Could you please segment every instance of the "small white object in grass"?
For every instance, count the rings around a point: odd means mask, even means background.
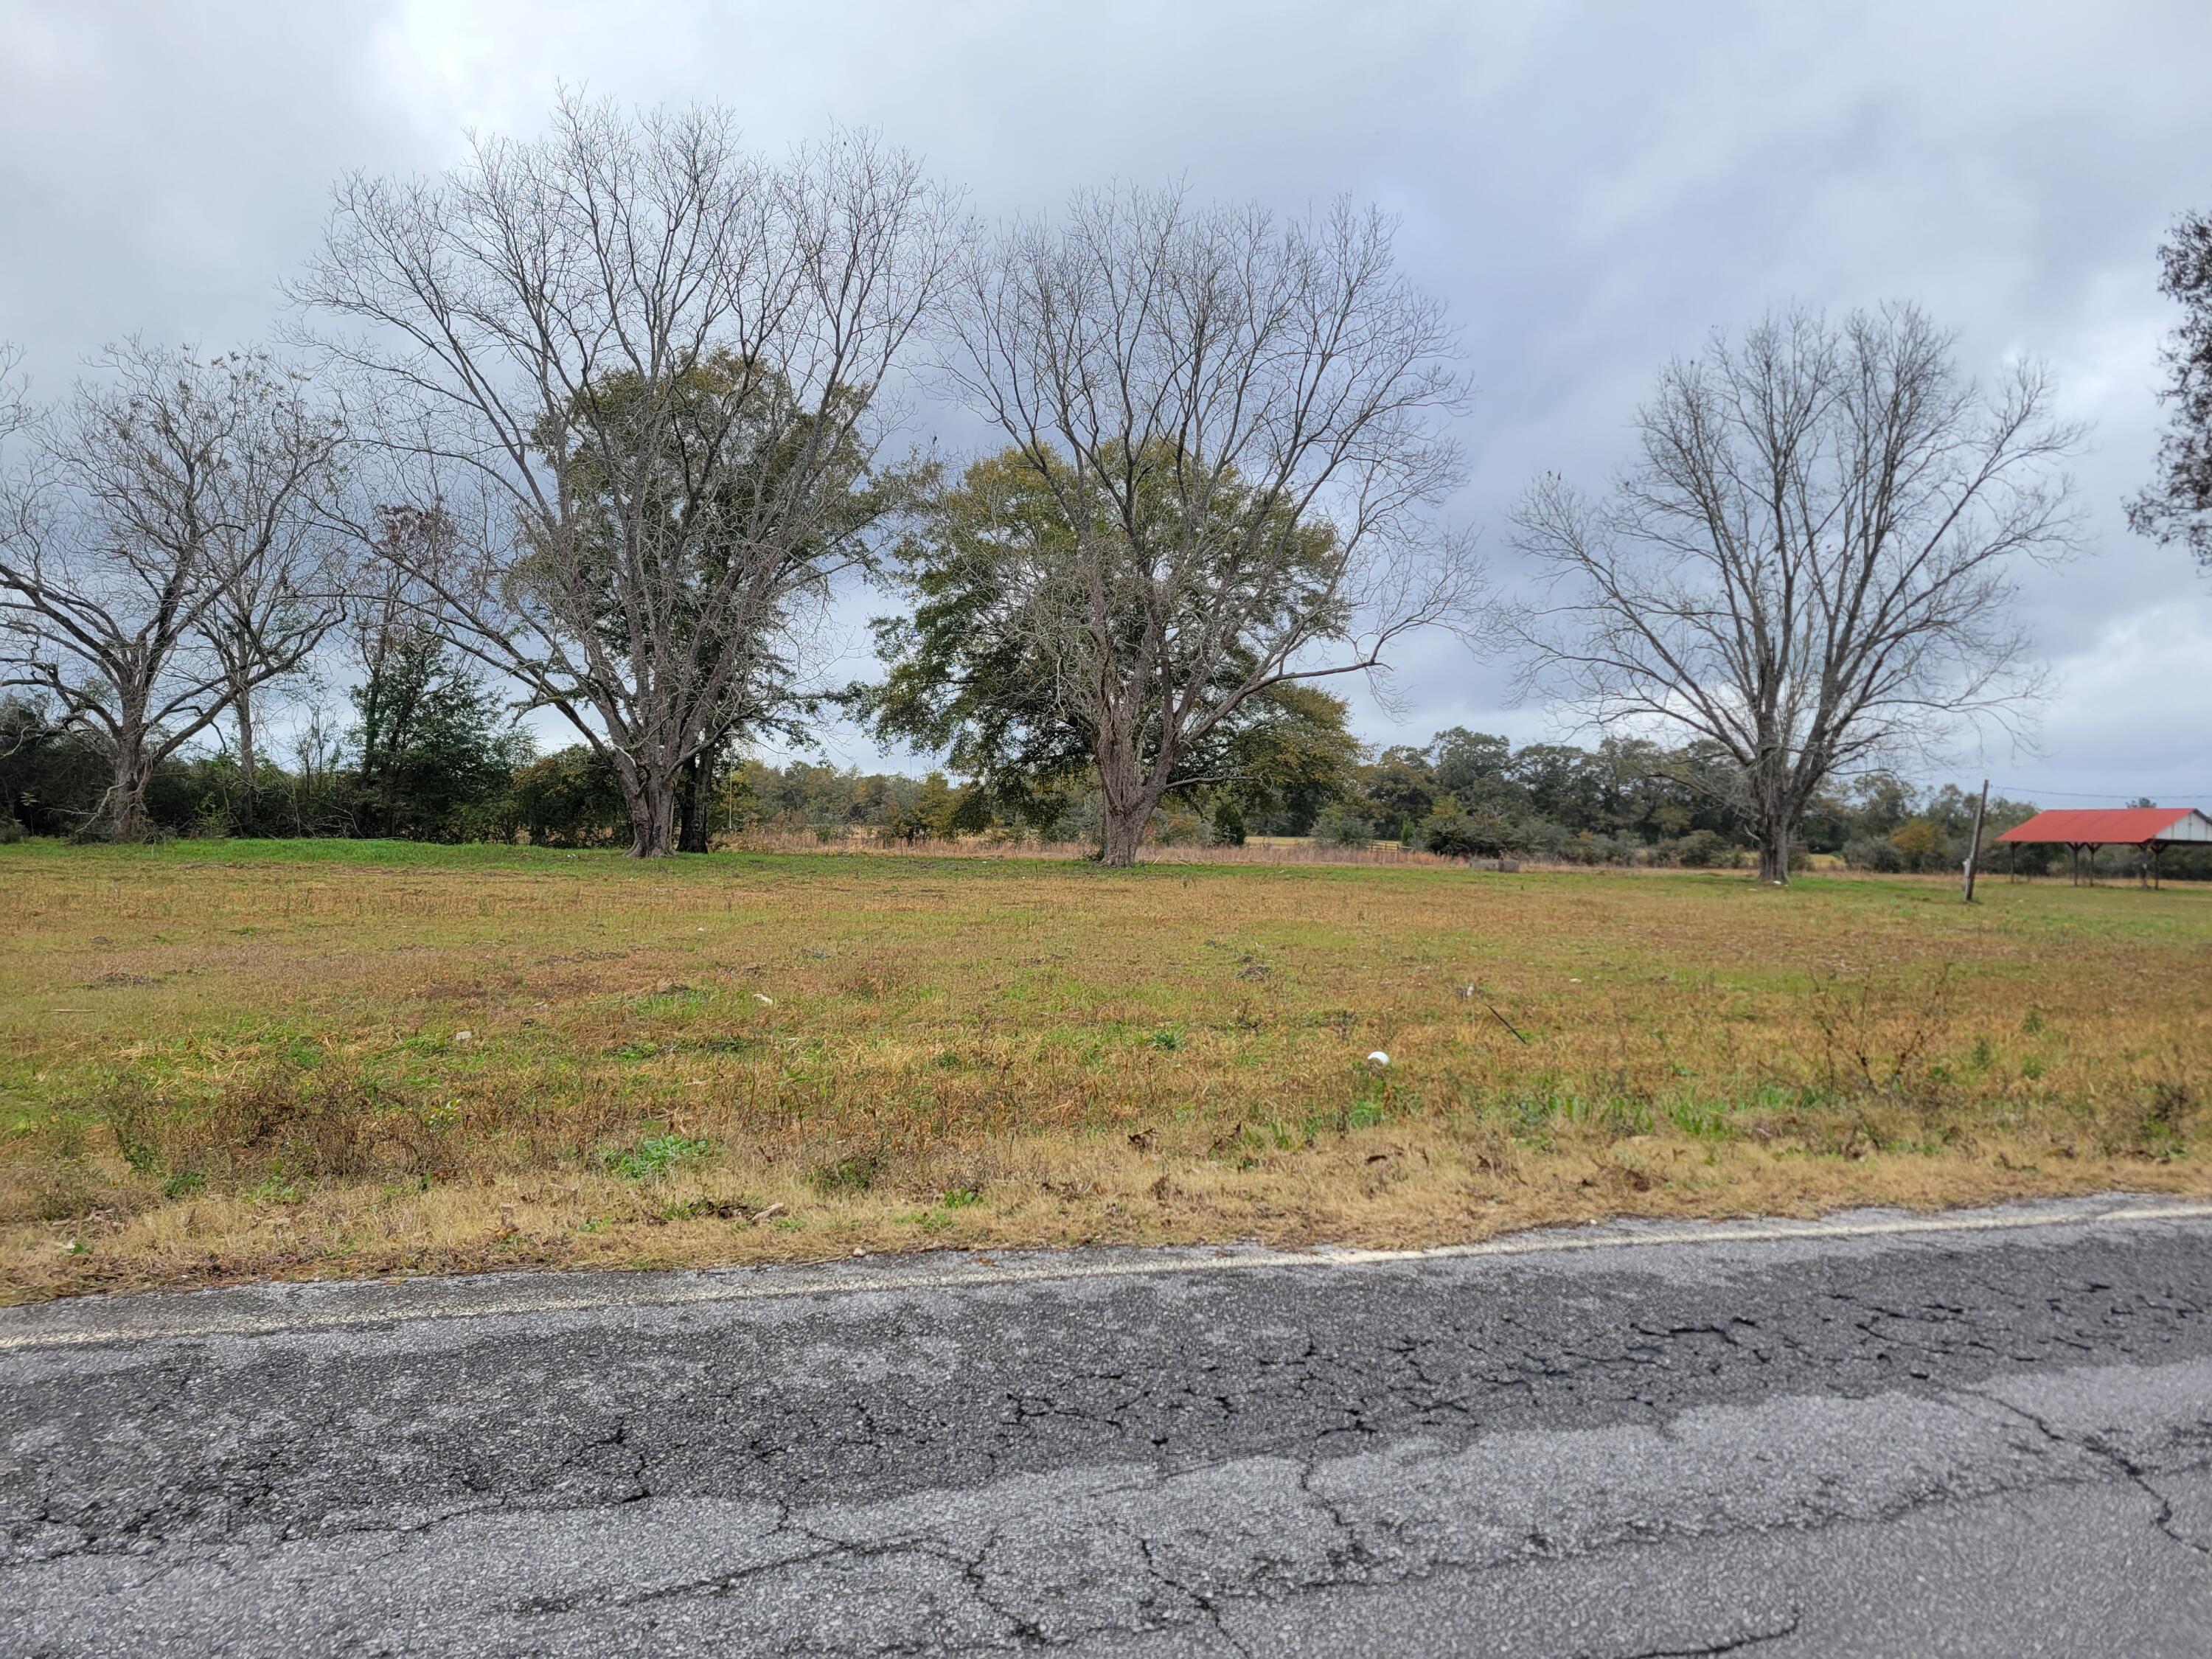
[[[472,1030],[463,1029],[455,1032],[453,1041],[457,1044],[468,1044],[475,1039]]]
[[[1377,1050],[1370,1053],[1367,1057],[1368,1062],[1377,1066],[1386,1066],[1390,1063],[1389,1055],[1385,1051]]]
[[[756,992],[753,994],[757,1001],[764,1006],[774,1006],[774,999],[765,994]]]

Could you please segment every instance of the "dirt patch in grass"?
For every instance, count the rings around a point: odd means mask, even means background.
[[[2212,894],[1993,883],[1970,911],[1945,884],[1816,878],[1775,893],[1735,877],[1178,866],[1121,872],[1036,860],[726,855],[645,867],[608,855],[380,847],[101,848],[0,848],[0,1270],[9,1297],[239,1277],[796,1259],[902,1248],[1232,1239],[1419,1245],[1599,1215],[1796,1213],[1867,1200],[1929,1206],[2108,1188],[2205,1192],[2212,1022]]]

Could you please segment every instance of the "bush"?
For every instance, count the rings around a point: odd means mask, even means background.
[[[1335,847],[1365,847],[1375,838],[1375,824],[1367,817],[1348,805],[1339,803],[1323,809],[1316,817],[1311,832],[1313,839],[1322,845]]]
[[[1202,845],[1208,837],[1207,825],[1193,811],[1179,809],[1164,809],[1156,812],[1148,827],[1148,837],[1153,844],[1164,847]]]
[[[1741,852],[1715,830],[1700,829],[1667,845],[1665,849],[1672,862],[1682,867],[1693,869],[1733,867],[1741,862]]]
[[[588,846],[606,842],[628,832],[628,815],[612,762],[587,745],[569,745],[522,769],[513,778],[510,799],[513,820],[533,845],[562,847]]]
[[[52,712],[44,704],[0,694],[0,823],[16,823],[23,833],[63,836],[81,829],[98,807],[111,781],[110,770],[89,744],[78,737],[53,730]]]
[[[1522,821],[1515,832],[1519,851],[1525,855],[1555,862],[1586,861],[1577,856],[1581,849],[1578,844],[1583,838],[1568,830],[1565,826],[1549,820]]]
[[[1617,837],[1583,830],[1565,838],[1555,855],[1565,863],[1589,866],[1609,865],[1630,866],[1639,862],[1646,856],[1647,849],[1632,837]]]
[[[1469,857],[1487,852],[1480,824],[1448,796],[1422,822],[1419,842],[1429,851],[1449,857]]]
[[[1526,840],[1522,829],[1498,811],[1479,808],[1470,811],[1450,795],[1441,798],[1420,826],[1420,844],[1443,856],[1499,858],[1522,848]]]
[[[1961,860],[1953,859],[1950,841],[1941,826],[1925,817],[1917,817],[1899,826],[1887,838],[1906,870],[1925,872],[1943,870]]]
[[[1905,868],[1905,856],[1889,838],[1863,835],[1848,840],[1842,851],[1848,867],[1881,873],[1899,873]]]

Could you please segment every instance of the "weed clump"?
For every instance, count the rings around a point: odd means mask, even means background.
[[[606,1166],[610,1173],[624,1179],[636,1181],[661,1178],[682,1164],[702,1157],[713,1150],[711,1141],[687,1138],[678,1134],[666,1133],[643,1139],[634,1146],[609,1156]]]
[[[825,1195],[862,1194],[872,1190],[888,1171],[890,1161],[882,1150],[871,1148],[839,1157],[817,1164],[808,1173],[809,1184]]]

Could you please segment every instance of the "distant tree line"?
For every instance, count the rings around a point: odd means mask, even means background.
[[[1240,774],[1235,783],[1176,793],[1156,810],[1146,835],[1161,845],[1240,845],[1255,837],[1304,837],[1341,848],[1393,844],[1454,857],[1701,869],[1746,867],[1757,860],[1758,838],[1733,790],[1735,769],[1717,748],[1609,738],[1595,748],[1509,741],[1455,727],[1427,744],[1364,752],[1342,731],[1340,704],[1325,743],[1303,742]],[[419,648],[397,654],[351,695],[349,722],[307,719],[289,756],[258,757],[251,789],[239,757],[228,748],[162,759],[149,774],[144,805],[150,833],[183,837],[246,835],[517,842],[574,848],[625,846],[629,820],[620,781],[605,757],[580,744],[537,755],[498,702],[452,659]],[[1079,842],[1098,839],[1106,810],[1101,789],[1081,772],[1008,799],[981,781],[732,757],[723,760],[684,809],[709,845],[758,832],[837,842]],[[1955,872],[1971,840],[1975,799],[1957,785],[1926,789],[1878,772],[1816,797],[1795,848],[1800,868],[1823,856],[1856,870],[1887,873]],[[0,702],[0,835],[76,836],[97,821],[108,774],[98,752],[19,701]],[[1989,803],[1984,868],[2037,875],[2064,868],[2061,848],[1994,851],[1995,836],[2036,809],[2000,795]],[[2173,879],[2212,878],[2212,856],[2175,849],[2160,866]],[[2112,848],[2098,864],[2106,874],[2132,872],[2135,854]]]
[[[1482,855],[1729,863],[1745,853],[1775,883],[1818,853],[1879,868],[1947,866],[1960,850],[1953,800],[1892,800],[1868,780],[1925,763],[1953,734],[2021,721],[2043,678],[2012,605],[2021,572],[2081,546],[2065,465],[2082,441],[2032,360],[1984,386],[1960,368],[1953,337],[1913,307],[1770,315],[1666,365],[1635,417],[1636,453],[1603,490],[1540,476],[1511,516],[1534,586],[1501,595],[1445,506],[1468,475],[1450,426],[1469,396],[1452,322],[1397,266],[1391,220],[1344,202],[1293,218],[1135,186],[1076,193],[1060,215],[981,226],[906,153],[848,131],[773,160],[746,150],[721,108],[630,112],[569,98],[536,141],[484,136],[441,177],[341,180],[321,247],[294,283],[285,352],[119,344],[63,396],[40,402],[0,352],[0,833],[344,835],[617,842],[641,858],[704,850],[741,822],[1090,838],[1104,863],[1127,865],[1147,837],[1293,833]],[[1524,745],[1462,731],[1367,756],[1346,728],[1345,677],[1382,680],[1419,630],[1516,653],[1531,696],[1581,720],[1598,746]],[[2169,351],[2174,428],[2137,526],[2203,550],[2206,227],[2186,219],[2166,252],[2165,287],[2190,313]],[[920,781],[747,763],[771,740],[803,740],[833,708],[945,768]],[[875,626],[880,678],[833,685],[819,636],[830,598],[860,580],[898,602]],[[901,392],[922,385],[963,404],[992,438],[957,461],[891,449]],[[517,730],[526,715],[568,727],[571,744],[538,757]]]

